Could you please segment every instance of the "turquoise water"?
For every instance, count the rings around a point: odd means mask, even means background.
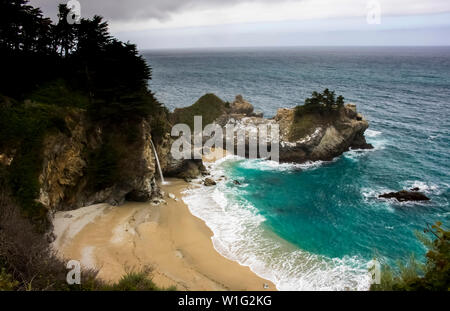
[[[201,189],[192,191],[186,200],[192,212],[205,220],[214,232],[213,244],[222,254],[252,268],[255,272],[274,281],[279,289],[367,289],[365,265],[374,256],[388,262],[407,257],[413,252],[423,261],[425,250],[414,235],[414,231],[438,220],[450,227],[450,102],[450,48],[411,48],[333,48],[241,49],[198,51],[167,51],[149,52],[145,54],[153,69],[153,80],[150,85],[157,98],[171,109],[191,104],[204,93],[212,92],[227,100],[232,100],[235,94],[240,94],[268,116],[274,115],[277,108],[294,106],[302,103],[312,91],[329,88],[344,96],[347,101],[355,102],[371,125],[366,137],[376,148],[371,151],[351,151],[331,162],[306,165],[282,165],[255,160],[231,158],[211,166],[212,174],[228,176],[228,180],[220,183],[216,189]],[[399,203],[377,199],[378,194],[388,191],[394,191],[417,186],[432,199],[426,203]],[[233,185],[232,179],[241,180],[242,186]]]

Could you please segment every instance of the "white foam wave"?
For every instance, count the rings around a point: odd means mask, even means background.
[[[380,135],[383,132],[374,130],[368,129],[364,133],[366,137],[376,137]]]
[[[429,203],[422,201],[409,201],[401,202],[394,198],[379,198],[379,195],[387,193],[396,192],[400,190],[396,190],[387,188],[379,187],[373,188],[362,188],[361,193],[364,199],[364,201],[370,205],[376,204],[378,207],[380,202],[386,203],[384,206],[391,212],[395,211],[391,206],[402,206],[423,205]],[[437,185],[433,183],[428,183],[420,181],[406,181],[402,183],[400,188],[407,190],[410,190],[414,188],[418,188],[420,192],[437,195],[441,194],[442,192],[441,188]],[[435,201],[436,204],[441,205],[441,204],[445,205],[446,202],[439,203]]]
[[[408,190],[417,188],[421,192],[428,194],[434,194],[438,195],[442,193],[442,191],[440,187],[436,184],[429,182],[420,181],[416,180],[408,180],[402,183],[401,182],[402,188],[403,187]]]
[[[372,149],[351,149],[348,151],[344,153],[344,157],[357,161],[359,158],[367,155],[374,151],[383,150],[387,144],[387,140],[381,136],[382,132],[380,131],[373,130],[367,129],[369,130],[366,130],[364,135],[366,136],[367,140],[368,143],[372,144],[374,148]]]
[[[392,213],[395,212],[395,211],[389,203],[394,202],[392,199],[383,200],[383,202],[378,196],[384,193],[392,192],[392,190],[385,188],[380,188],[376,189],[370,188],[361,188],[361,193],[365,202],[368,204],[373,206],[376,203],[377,207],[381,207]],[[382,202],[387,203],[381,205],[378,203]]]
[[[192,214],[204,220],[213,233],[212,242],[217,251],[226,257],[248,267],[258,275],[273,282],[279,290],[366,290],[369,286],[369,278],[367,274],[366,263],[358,257],[328,258],[303,251],[283,240],[264,227],[265,218],[258,213],[257,209],[246,201],[236,195],[239,189],[234,187],[227,187],[225,181],[221,181],[214,187],[200,187],[195,189],[187,190],[183,199],[188,206]],[[225,173],[221,164],[217,162],[208,167],[213,177],[221,176]],[[246,163],[253,160],[245,160]]]
[[[255,169],[265,171],[293,171],[310,169],[314,169],[319,167],[323,165],[324,161],[313,161],[315,162],[309,161],[301,164],[293,163],[280,163],[275,161],[271,161],[260,159],[249,159],[251,160],[246,160],[241,163],[241,167],[249,169]]]

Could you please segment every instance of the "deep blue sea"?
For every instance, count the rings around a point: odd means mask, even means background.
[[[258,274],[271,280],[282,290],[325,289],[368,289],[367,262],[373,258],[392,265],[398,259],[406,259],[413,253],[422,261],[426,250],[413,233],[439,220],[450,228],[450,47],[311,47],[298,48],[146,51],[144,55],[153,69],[153,78],[149,85],[158,99],[170,109],[191,105],[204,93],[213,93],[231,102],[236,94],[241,94],[268,117],[273,116],[278,108],[302,104],[311,93],[328,88],[345,97],[346,102],[353,102],[370,123],[370,128],[366,133],[367,140],[376,147],[370,151],[351,151],[332,161],[302,165],[281,164],[232,157],[213,164],[210,169],[214,175],[229,177],[214,188],[201,188],[189,191],[185,200],[193,214],[203,219],[214,232],[213,243],[217,250],[225,256],[248,266]],[[432,199],[426,203],[401,203],[377,199],[380,193],[418,187]],[[242,186],[233,185],[232,179],[241,180]]]

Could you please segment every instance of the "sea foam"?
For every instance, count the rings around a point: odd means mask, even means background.
[[[213,232],[212,242],[216,250],[223,256],[251,269],[256,274],[273,282],[279,290],[366,290],[369,286],[369,279],[365,261],[357,257],[329,258],[304,251],[282,239],[265,226],[265,218],[259,214],[257,209],[239,195],[240,187],[230,187],[226,180],[222,180],[214,187],[207,187],[203,186],[185,191],[184,201],[188,206],[192,214],[202,219]],[[248,166],[257,169],[296,169],[297,166],[275,164],[254,160],[245,160],[235,157],[228,157],[208,166],[213,178],[217,180],[226,173],[223,163],[227,161],[245,161],[239,165]]]

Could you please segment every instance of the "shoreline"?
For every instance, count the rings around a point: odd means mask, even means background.
[[[168,179],[169,184],[160,186],[165,193],[164,200],[160,204],[128,202],[121,206],[115,207],[104,204],[90,206],[67,212],[56,212],[54,220],[54,232],[57,237],[53,244],[54,249],[67,260],[79,260],[84,268],[96,268],[99,272],[98,277],[108,282],[118,281],[125,273],[134,270],[141,270],[146,267],[151,267],[153,280],[157,285],[163,287],[176,286],[177,290],[221,290],[252,291],[277,290],[273,283],[258,276],[247,267],[224,257],[215,249],[212,240],[213,233],[203,220],[193,215],[182,199],[182,191],[194,185],[179,179]]]

